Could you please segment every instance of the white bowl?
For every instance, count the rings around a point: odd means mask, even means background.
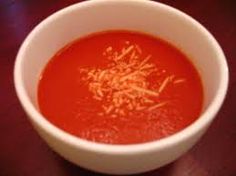
[[[14,76],[16,91],[21,103],[34,127],[40,135],[48,144],[54,150],[66,159],[82,167],[98,172],[114,174],[130,174],[144,172],[158,168],[173,161],[190,149],[195,144],[208,128],[221,106],[227,90],[228,82],[228,70],[226,60],[221,48],[212,35],[199,23],[189,16],[178,10],[163,4],[150,1],[130,0],[95,0],[76,4],[61,10],[52,15],[35,27],[25,40],[21,47],[17,56],[14,71]],[[110,29],[124,29],[142,31],[161,38],[170,42],[188,55],[200,73],[204,87],[205,98],[203,111],[198,120],[183,130],[173,135],[160,140],[141,144],[129,145],[112,145],[95,143],[78,138],[58,128],[45,119],[39,111],[37,104],[37,87],[39,75],[49,60],[57,51],[68,43],[79,37],[95,32]]]

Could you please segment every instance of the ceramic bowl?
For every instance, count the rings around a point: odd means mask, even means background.
[[[113,174],[131,174],[145,172],[155,169],[172,162],[189,150],[200,138],[205,132],[215,117],[220,108],[225,97],[228,85],[228,70],[226,60],[221,48],[213,36],[202,25],[192,18],[179,10],[163,4],[155,2],[143,0],[94,0],[75,4],[59,11],[48,17],[35,27],[25,40],[22,45],[18,53],[15,64],[14,73],[15,88],[20,101],[29,118],[36,130],[51,148],[66,159],[84,168],[99,172]],[[52,124],[40,113],[37,103],[37,87],[40,73],[50,59],[57,51],[68,43],[80,37],[96,32],[111,29],[120,29],[140,31],[163,39],[169,42],[181,50],[188,56],[199,72],[204,86],[204,107],[201,115],[196,121],[186,128],[175,134],[160,140],[146,143],[130,145],[117,145],[101,144],[84,140],[70,134],[60,129]]]

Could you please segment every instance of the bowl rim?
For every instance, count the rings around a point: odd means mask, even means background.
[[[134,0],[125,0],[121,1],[117,0],[94,0],[92,1],[86,1],[77,3],[64,8],[52,14],[37,25],[26,38],[20,48],[17,55],[14,67],[14,84],[17,95],[24,109],[28,113],[28,118],[47,133],[61,141],[66,143],[74,147],[83,149],[89,151],[113,154],[126,154],[126,155],[160,150],[182,142],[190,138],[201,131],[204,128],[212,121],[222,105],[227,92],[229,75],[226,59],[220,46],[216,40],[209,31],[198,22],[190,16],[175,8],[158,2]],[[59,17],[74,10],[78,10],[81,8],[88,8],[94,5],[104,3],[140,3],[140,5],[158,7],[156,8],[161,8],[183,18],[193,25],[205,34],[211,44],[217,53],[217,57],[216,58],[220,64],[219,73],[220,71],[219,86],[216,92],[215,96],[205,111],[200,116],[200,117],[187,127],[176,133],[167,137],[154,141],[144,143],[132,144],[108,144],[98,143],[79,138],[61,129],[50,122],[43,116],[31,102],[29,97],[25,89],[22,72],[23,68],[24,54],[30,42],[38,32],[48,24]]]

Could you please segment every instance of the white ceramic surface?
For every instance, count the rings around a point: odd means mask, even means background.
[[[130,0],[95,0],[76,4],[61,10],[47,18],[36,27],[32,31],[25,40],[20,49],[15,63],[14,76],[16,91],[21,103],[28,115],[29,119],[43,139],[58,153],[66,159],[83,167],[92,170],[105,173],[118,174],[128,174],[144,172],[155,169],[173,161],[182,155],[194,145],[204,133],[212,121],[221,106],[227,90],[228,82],[228,70],[225,57],[219,45],[210,33],[201,25],[196,21],[187,15],[171,7],[158,3],[150,1]],[[109,30],[110,29],[124,29],[142,31],[163,38],[179,48],[190,57],[192,61],[199,71],[203,81],[205,96],[204,110],[200,118],[194,123],[180,132],[161,140],[142,144],[130,145],[109,145],[90,142],[71,135],[61,130],[46,120],[38,111],[36,94],[39,75],[45,65],[54,54],[61,48],[68,43],[81,36],[99,31]]]

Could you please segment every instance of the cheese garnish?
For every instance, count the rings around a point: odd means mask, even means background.
[[[136,44],[132,44],[128,41],[126,41],[125,45],[120,51],[114,50],[112,46],[107,47],[103,52],[103,56],[111,61],[106,68],[81,68],[80,72],[86,75],[82,78],[87,84],[89,90],[93,95],[94,99],[101,101],[102,107],[102,112],[97,113],[99,116],[110,115],[111,117],[124,116],[131,113],[134,111],[146,110],[151,111],[167,104],[167,102],[162,102],[156,103],[159,96],[164,90],[169,83],[173,80],[174,76],[167,76],[162,82],[157,90],[151,89],[149,84],[148,77],[152,74],[157,73],[157,66],[149,61],[152,56],[150,54],[143,58],[142,55],[143,55],[141,47]],[[183,81],[180,79],[175,81],[176,84]]]

